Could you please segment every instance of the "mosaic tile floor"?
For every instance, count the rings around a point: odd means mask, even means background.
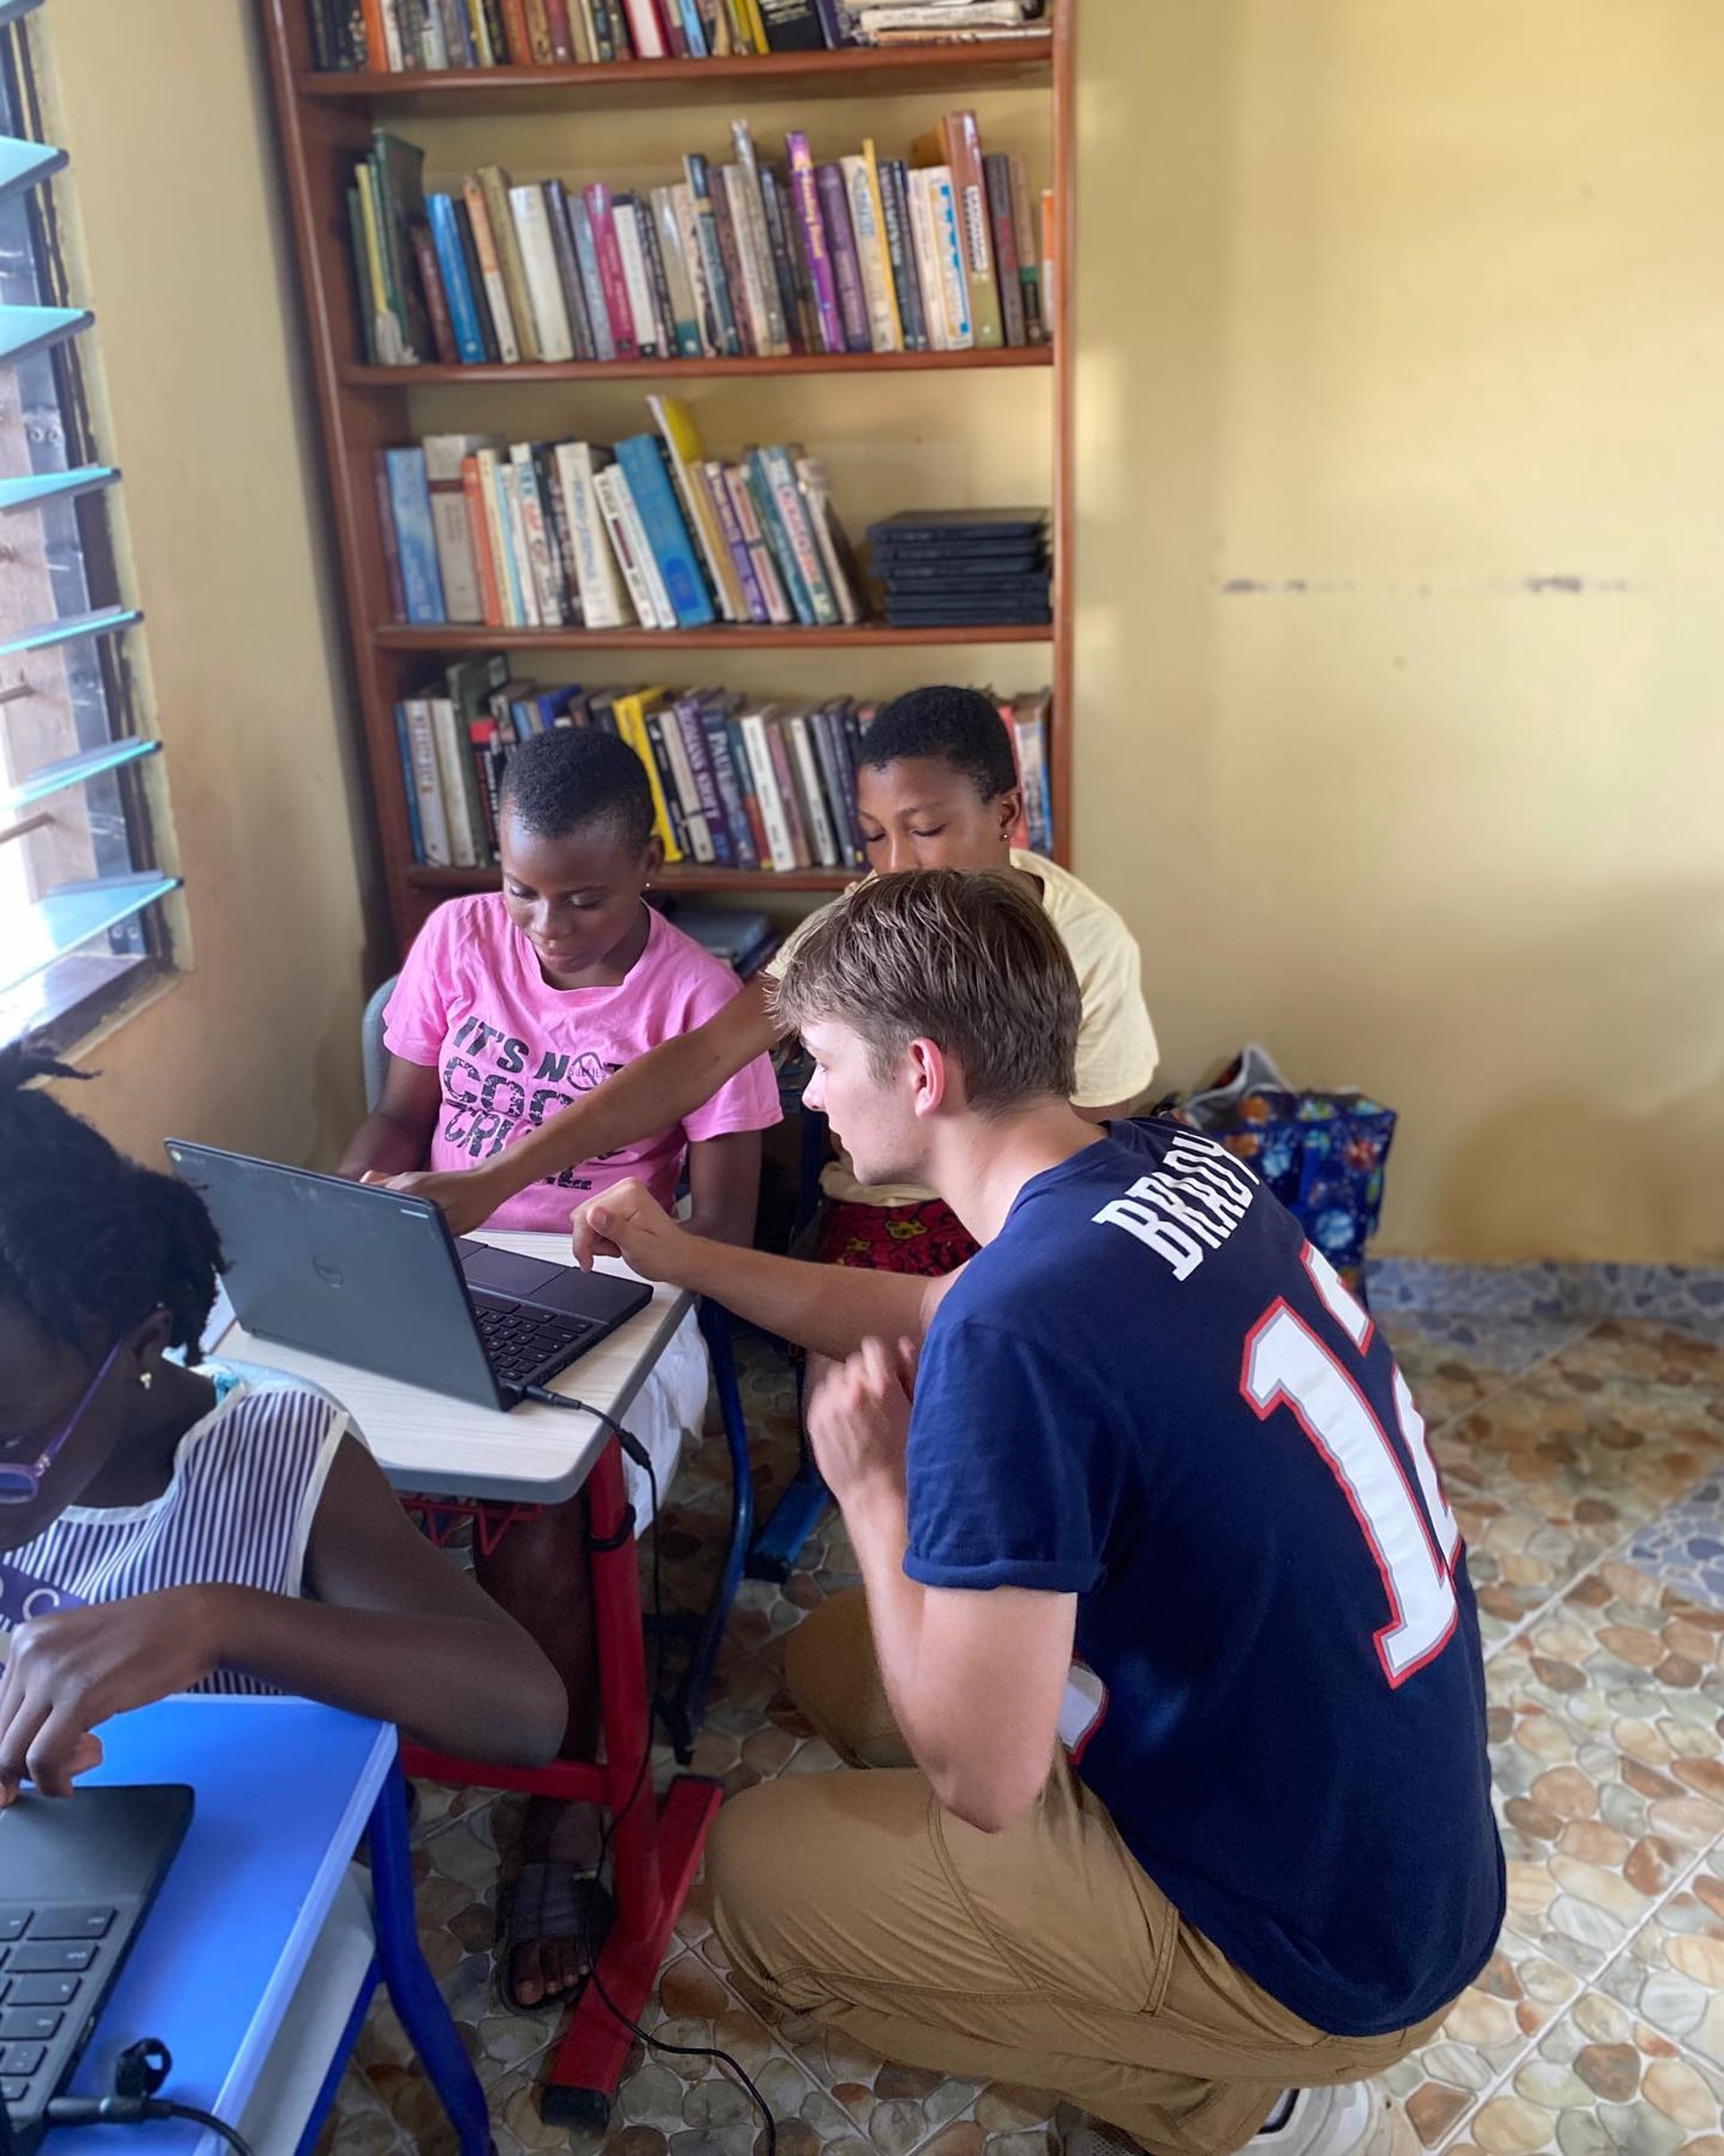
[[[1561,2156],[1724,2156],[1724,1346],[1644,1320],[1577,1320],[1541,1312],[1447,1319],[1398,1309],[1384,1317],[1427,1418],[1468,1544],[1486,1637],[1493,1756],[1510,1879],[1509,1920],[1493,1962],[1450,2014],[1438,2040],[1391,2072],[1377,2155]],[[735,1997],[696,1890],[646,2025],[668,2042],[723,2045],[752,2072],[775,2109],[781,2156],[1044,2156],[1054,2100],[1044,2091],[948,2081],[819,2040],[791,2046],[767,2031]],[[535,2082],[557,2018],[511,2014],[497,2000],[491,1972],[498,1879],[520,1829],[518,1800],[427,1788],[416,1832],[421,1922],[427,1956],[467,2036],[488,2091],[500,2156],[572,2145],[538,2118]],[[694,1764],[734,1791],[782,1773],[825,1771],[833,1756],[803,1725],[781,1685],[786,1636],[807,1610],[856,1578],[841,1524],[830,1520],[787,1588],[744,1588]],[[638,2046],[609,2138],[605,2156],[754,2156],[758,2129],[746,2099],[702,2059],[645,2055]],[[363,2156],[450,2150],[453,2139],[386,2009],[367,2024],[325,2146]],[[722,1443],[708,1438],[687,1457],[662,1530],[666,1598],[693,1600],[709,1574],[727,1506]],[[795,1460],[794,1399],[781,1360],[744,1348],[743,1377],[765,1508]]]

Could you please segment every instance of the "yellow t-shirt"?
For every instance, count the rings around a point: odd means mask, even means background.
[[[1153,1078],[1157,1059],[1156,1037],[1141,991],[1139,947],[1118,914],[1069,871],[1035,854],[1012,849],[1011,865],[1038,880],[1045,911],[1070,955],[1082,993],[1082,1016],[1077,1052],[1077,1107],[1096,1108],[1138,1098]],[[906,1184],[865,1187],[853,1175],[841,1152],[823,1171],[821,1186],[829,1199],[886,1208],[923,1202],[934,1193]],[[776,977],[810,922],[804,922],[786,941],[767,969]]]

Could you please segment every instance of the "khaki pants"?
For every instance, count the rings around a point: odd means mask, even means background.
[[[749,1791],[722,1810],[708,1848],[716,1927],[743,1990],[765,2009],[807,2013],[887,2057],[928,2070],[1051,2090],[1163,2156],[1225,2156],[1252,2137],[1285,2087],[1359,2081],[1387,2068],[1437,2026],[1365,2039],[1329,2036],[1281,2007],[1187,1924],[1131,1858],[1102,1803],[1070,1773],[1062,1750],[1034,1809],[1001,1835],[986,1835],[944,1810],[908,1760],[875,1667],[860,1591],[834,1598],[791,1637],[789,1683],[809,1720],[846,1760],[874,1771],[788,1778]]]

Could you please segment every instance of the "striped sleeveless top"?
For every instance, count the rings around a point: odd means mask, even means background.
[[[330,1396],[299,1381],[260,1370],[242,1375],[212,1364],[206,1371],[218,1387],[215,1408],[180,1439],[168,1489],[148,1504],[128,1508],[69,1507],[35,1540],[0,1555],[0,1635],[57,1607],[105,1603],[172,1587],[218,1582],[299,1597],[312,1526],[337,1448],[351,1427],[347,1411]],[[219,1670],[197,1688],[210,1693],[258,1694],[275,1688],[236,1671]]]

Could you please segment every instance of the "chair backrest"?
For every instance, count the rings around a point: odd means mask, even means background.
[[[361,1045],[367,1113],[374,1112],[381,1099],[387,1069],[387,1052],[384,1043],[383,1014],[398,977],[392,975],[379,986],[367,1001],[362,1019]]]

